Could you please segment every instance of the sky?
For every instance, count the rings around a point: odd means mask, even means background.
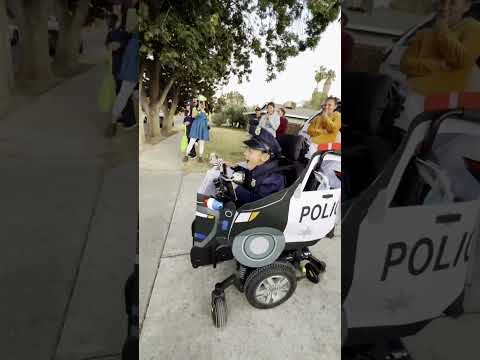
[[[290,58],[287,62],[286,69],[281,73],[277,73],[277,78],[269,83],[266,82],[266,64],[264,60],[254,56],[252,63],[252,72],[249,82],[238,83],[236,76],[231,77],[227,86],[220,88],[215,95],[218,97],[231,91],[237,91],[245,97],[248,106],[257,105],[262,105],[267,102],[272,101],[283,104],[287,101],[295,101],[297,104],[310,99],[316,84],[314,78],[315,71],[322,65],[329,69],[333,69],[336,74],[336,79],[333,84],[329,95],[341,97],[341,27],[339,22],[335,21],[329,25],[321,37],[319,44],[315,49],[306,51],[294,58]]]

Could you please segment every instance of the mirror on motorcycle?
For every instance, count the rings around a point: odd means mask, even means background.
[[[381,189],[378,193],[372,204],[368,210],[367,218],[370,223],[379,223],[383,221],[385,216],[388,205],[387,202],[387,194],[385,189]]]

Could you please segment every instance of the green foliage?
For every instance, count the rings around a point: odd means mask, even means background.
[[[319,84],[319,83],[325,80],[327,83],[327,81],[331,83],[336,79],[336,75],[334,70],[330,69],[328,69],[324,66],[320,66],[320,68],[316,71],[315,72],[315,80],[317,84],[317,89]]]
[[[219,97],[221,98],[218,98],[215,104],[215,111],[220,112],[222,112],[227,103],[226,100],[227,99],[223,96]]]
[[[240,81],[247,79],[251,72],[252,55],[264,57],[267,64],[267,81],[274,79],[276,73],[284,70],[287,59],[296,55],[300,52],[317,45],[321,34],[331,21],[335,21],[339,14],[341,0],[238,0],[234,2],[226,0],[203,0],[167,1],[145,0],[140,3],[139,24],[141,43],[140,53],[144,67],[148,73],[152,73],[150,62],[159,62],[161,66],[159,84],[167,83],[169,79],[175,77],[175,83],[172,89],[182,100],[190,98],[196,94],[201,93],[209,98],[214,94],[216,86],[227,81],[230,74],[237,75]]]
[[[212,121],[215,126],[223,126],[227,125],[231,127],[237,127],[244,128],[248,125],[249,117],[243,113],[247,110],[243,107],[232,105],[228,105],[223,111],[216,113],[212,114]]]
[[[322,104],[328,96],[322,92],[320,92],[316,89],[315,89],[312,94],[312,95],[311,99],[304,104],[304,108],[305,107],[313,109],[320,110]]]
[[[212,116],[211,120],[214,125],[218,127],[222,125],[226,121],[224,117],[224,113],[223,112],[220,112],[212,114]]]
[[[227,105],[232,105],[245,106],[245,99],[243,95],[236,91],[233,91],[221,96],[216,103],[220,103],[220,106],[224,107]]]
[[[326,74],[328,70],[327,70],[325,66],[320,66],[320,68],[316,71],[315,72],[315,80],[317,84],[317,88],[320,82],[326,79]]]
[[[242,128],[245,128],[248,123],[249,117],[243,114],[246,110],[247,109],[243,106],[238,105],[234,104],[230,104],[223,110],[224,117],[232,127],[234,126]]]

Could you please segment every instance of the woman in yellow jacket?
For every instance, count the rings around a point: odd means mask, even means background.
[[[326,99],[324,111],[312,121],[310,125],[307,130],[308,135],[311,137],[311,141],[317,145],[322,144],[330,143],[334,143],[340,130],[341,126],[341,114],[338,112],[334,112],[337,105],[337,101],[335,97],[330,97]]]
[[[471,0],[440,0],[437,15],[437,21],[433,28],[418,32],[404,54],[400,64],[401,71],[407,76],[409,86],[419,94],[427,96],[432,94],[466,90],[470,85],[470,78],[480,54],[480,43],[479,39],[480,29],[480,22],[472,18],[464,17],[471,7]]]

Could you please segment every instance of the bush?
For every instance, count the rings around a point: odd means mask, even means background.
[[[225,119],[224,115],[221,111],[220,113],[214,113],[212,116],[212,120],[211,118],[212,123],[216,126],[220,126],[224,123]]]
[[[222,112],[213,114],[212,119],[213,124],[217,126],[227,125],[228,126],[233,127],[246,128],[249,120],[249,117],[243,114],[245,112],[245,108],[241,106],[233,105],[227,105]]]

